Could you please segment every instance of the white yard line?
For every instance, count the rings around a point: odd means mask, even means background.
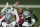
[[[16,8],[21,8],[19,7],[26,8],[40,8],[40,5],[20,5],[16,6]],[[5,5],[0,5],[0,7],[5,7]],[[10,5],[7,7],[12,7],[14,5]]]

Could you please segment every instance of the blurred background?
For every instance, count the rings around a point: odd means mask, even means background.
[[[20,4],[24,4],[33,5],[40,5],[40,0],[0,0],[0,4],[6,4],[4,3],[9,2],[9,4],[13,4],[17,1],[20,1]]]
[[[10,5],[12,5],[17,1],[21,2],[20,3],[20,5],[40,5],[40,0],[0,0],[0,5],[5,5],[7,1],[9,4]],[[32,9],[38,18],[39,19],[38,22],[36,22],[34,27],[39,27],[40,21],[40,8],[29,8]],[[24,11],[26,11],[30,9],[24,8],[23,7]],[[0,7],[0,12],[1,10],[2,9],[4,8],[2,7]],[[14,15],[12,20],[14,20],[15,16],[14,18]],[[33,18],[32,14],[31,17],[32,18]],[[17,9],[19,9],[18,7]]]

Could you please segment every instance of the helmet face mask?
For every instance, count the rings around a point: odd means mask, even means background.
[[[28,11],[24,11],[26,12],[23,12],[23,18],[25,19],[30,17],[30,13]]]
[[[11,13],[8,11],[11,9],[7,9],[5,12],[5,14]]]
[[[11,9],[7,9],[5,12],[5,15],[6,19],[5,17],[6,21],[11,21],[12,16],[11,15],[9,10]]]

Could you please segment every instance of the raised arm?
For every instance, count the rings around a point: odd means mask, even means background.
[[[0,26],[2,21],[2,20],[6,18],[5,17],[4,15],[0,20]]]
[[[16,10],[15,8],[14,11],[10,11],[10,12],[12,15],[16,15],[15,9]]]
[[[19,2],[18,0],[13,6],[12,8],[11,6],[10,13],[14,15],[15,15],[15,6],[18,6]],[[14,11],[13,12],[13,10],[14,10]]]
[[[5,16],[3,16],[0,20],[1,22],[4,18],[5,20]]]
[[[14,25],[13,26],[13,27],[19,22],[19,18],[16,8],[15,10],[16,16],[16,20],[11,23],[10,26]]]
[[[1,14],[4,14],[4,11],[7,9],[8,5],[8,1],[6,5],[1,11]]]
[[[14,7],[19,5],[19,1],[16,1],[14,5],[12,6],[10,10],[11,10],[15,9],[16,8]]]
[[[17,11],[18,10],[15,10],[16,14],[16,20],[17,24],[19,21],[19,17]]]
[[[30,10],[30,12],[33,16],[37,23],[38,19],[37,17],[32,10]]]
[[[14,5],[13,4],[13,9],[14,7],[19,5],[19,1],[16,1]]]

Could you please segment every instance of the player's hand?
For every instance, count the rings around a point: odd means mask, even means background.
[[[33,11],[31,10],[28,11],[32,14],[33,14]]]
[[[19,1],[16,1],[15,6],[19,5]]]
[[[6,4],[6,7],[8,7],[8,1]]]

